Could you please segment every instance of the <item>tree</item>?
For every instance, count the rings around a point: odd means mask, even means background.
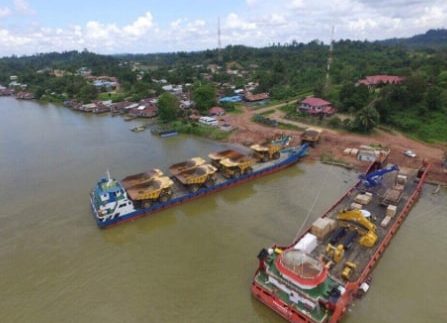
[[[210,108],[216,104],[216,92],[213,86],[209,84],[204,84],[196,87],[193,91],[193,93],[192,97],[195,103],[196,108],[202,113],[206,113],[209,109]]]
[[[179,102],[177,98],[173,95],[167,92],[165,92],[159,97],[158,106],[158,110],[159,116],[161,121],[165,122],[169,122],[175,120],[179,111]]]
[[[370,98],[370,94],[368,88],[363,85],[356,86],[351,83],[347,83],[341,88],[339,96],[340,101],[342,105],[342,111],[347,111],[352,108],[352,110],[357,111],[363,107],[367,105]]]
[[[442,93],[441,89],[437,87],[433,86],[431,87],[430,87],[426,94],[426,104],[428,109],[432,111],[436,111],[441,109],[443,104],[441,95]]]
[[[87,84],[80,88],[79,97],[79,99],[85,103],[89,102],[96,98],[97,94],[96,89],[94,86]]]
[[[375,108],[371,106],[368,106],[363,108],[358,112],[357,113],[354,121],[355,127],[355,129],[359,131],[368,133],[372,131],[374,127],[378,125],[380,116],[379,115],[379,114]]]

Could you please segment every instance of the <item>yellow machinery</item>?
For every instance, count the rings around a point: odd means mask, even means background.
[[[341,277],[346,280],[349,280],[351,276],[357,267],[357,266],[355,263],[348,261],[345,264],[345,266],[341,274]]]
[[[344,255],[344,250],[345,252],[344,246],[341,244],[340,244],[336,247],[331,244],[328,244],[326,248],[326,253],[327,253],[329,257],[331,257],[336,264],[340,262]]]
[[[133,201],[141,203],[143,207],[148,207],[154,202],[158,201],[165,202],[170,199],[173,193],[172,192],[173,181],[169,177],[165,176],[158,177],[154,177],[149,181],[143,182],[145,183],[140,183],[128,188],[127,192],[129,196]]]
[[[261,162],[265,162],[273,159],[277,159],[280,158],[280,151],[282,147],[278,144],[270,144],[272,143],[264,145],[256,144],[249,147],[253,150],[255,158],[261,161]]]
[[[248,156],[242,155],[238,158],[233,159],[227,158],[220,161],[221,168],[220,169],[223,175],[228,178],[234,178],[238,177],[243,174],[249,174],[253,171],[252,167],[256,161],[252,158]]]
[[[196,192],[201,186],[206,185],[213,185],[215,181],[215,173],[217,172],[217,168],[209,164],[204,164],[197,167],[188,169],[176,175],[175,176],[179,182],[188,187],[192,192]]]
[[[239,158],[244,155],[236,151],[232,150],[223,150],[223,151],[211,153],[207,156],[210,158],[211,162],[212,165],[217,168],[221,170],[222,166],[219,161],[229,158],[230,159],[235,159]]]
[[[169,167],[169,169],[172,175],[175,176],[181,173],[190,169],[196,168],[198,166],[202,165],[206,163],[206,161],[200,157],[194,157],[187,161],[175,164]]]
[[[377,241],[378,237],[376,233],[376,226],[366,218],[364,216],[360,210],[344,210],[337,214],[337,219],[341,225],[348,228],[348,229],[355,230],[361,235],[359,242],[362,246],[369,247],[373,247]]]
[[[121,182],[121,183],[125,189],[127,189],[136,185],[146,183],[144,182],[149,182],[155,178],[163,176],[163,172],[161,170],[157,169],[153,169],[147,172],[129,176],[125,177]]]
[[[308,128],[302,133],[301,138],[301,144],[308,143],[313,147],[320,141],[321,137],[322,130],[317,128],[311,128]]]

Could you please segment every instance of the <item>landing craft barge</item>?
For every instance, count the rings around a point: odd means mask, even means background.
[[[253,296],[290,322],[339,322],[354,299],[363,295],[369,288],[371,272],[419,197],[430,166],[425,164],[419,169],[400,169],[394,165],[379,169],[382,163],[376,162],[369,169],[366,175],[343,196],[320,218],[316,220],[304,234],[298,233],[297,237],[291,245],[284,247],[275,245],[268,249],[262,249],[258,256],[259,264],[252,283],[251,290]]]
[[[197,157],[183,163],[176,164],[170,167],[171,177],[164,176],[160,170],[156,169],[149,172],[127,177],[120,182],[108,176],[99,180],[90,195],[91,206],[94,217],[98,226],[104,228],[120,223],[134,220],[140,217],[154,213],[192,200],[209,194],[229,188],[278,171],[297,163],[300,159],[306,155],[308,148],[307,144],[296,147],[286,147],[284,140],[281,145],[281,150],[275,154],[259,160],[252,156],[253,160],[246,162],[250,158],[245,159],[243,164],[226,156],[222,156],[218,153],[210,154],[211,164],[206,163],[204,159]]]

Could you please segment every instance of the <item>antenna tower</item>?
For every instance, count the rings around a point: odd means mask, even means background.
[[[221,30],[220,21],[220,17],[218,17],[218,29],[217,33],[218,39],[218,59],[219,63],[222,63],[222,52],[221,35]]]
[[[334,32],[335,28],[336,27],[332,26],[331,37],[328,59],[327,64],[327,69],[325,86],[326,92],[329,88],[330,82],[330,70],[333,60],[333,56],[334,38]]]

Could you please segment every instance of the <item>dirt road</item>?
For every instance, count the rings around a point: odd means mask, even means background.
[[[319,160],[322,154],[331,154],[334,158],[346,160],[356,166],[360,167],[364,166],[364,163],[343,154],[344,148],[357,148],[361,145],[380,144],[391,149],[390,160],[398,164],[402,167],[410,167],[415,168],[420,166],[423,159],[429,161],[432,165],[432,170],[429,178],[432,180],[447,183],[447,174],[443,168],[441,163],[443,151],[447,149],[447,145],[433,145],[417,141],[409,138],[399,133],[390,133],[379,130],[370,135],[362,135],[341,131],[336,131],[332,129],[325,129],[320,144],[315,148],[311,150],[310,156],[312,159]],[[299,144],[301,132],[294,130],[284,130],[270,127],[253,122],[252,118],[254,114],[276,109],[278,111],[268,116],[281,122],[295,125],[301,128],[308,127],[304,123],[292,121],[284,118],[284,113],[277,108],[287,104],[283,103],[277,105],[255,110],[243,106],[243,112],[239,114],[233,114],[223,117],[226,123],[230,124],[236,129],[229,139],[230,142],[248,145],[270,139],[280,134],[291,135],[294,139],[292,144]],[[410,149],[417,154],[417,158],[411,158],[404,155],[403,151]]]

